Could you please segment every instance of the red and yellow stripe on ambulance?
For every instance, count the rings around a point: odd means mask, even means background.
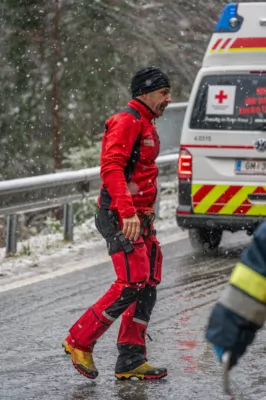
[[[192,186],[192,198],[193,212],[199,214],[239,215],[246,215],[255,216],[266,215],[266,204],[253,204],[249,197],[251,195],[257,195],[266,194],[266,186],[262,186],[220,185],[204,184],[194,183]]]
[[[266,51],[266,37],[240,37],[236,38],[230,37],[222,38],[224,37],[219,37],[214,43],[210,50],[210,53],[214,53],[216,52],[220,53],[231,52],[229,53],[236,52],[257,52]]]

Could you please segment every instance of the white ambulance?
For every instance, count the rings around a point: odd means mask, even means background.
[[[178,166],[179,198],[176,214],[178,226],[189,230],[189,235],[192,246],[198,250],[213,249],[219,246],[224,229],[233,232],[244,230],[251,234],[260,221],[266,216],[266,1],[257,3],[248,3],[228,4],[224,9],[213,34],[203,60],[203,64],[194,82],[182,128]]]

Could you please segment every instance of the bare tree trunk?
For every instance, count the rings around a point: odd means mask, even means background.
[[[53,149],[54,165],[54,169],[57,170],[61,168],[61,163],[62,159],[61,154],[60,131],[60,126],[59,103],[60,103],[59,96],[59,75],[61,54],[60,53],[60,9],[59,0],[55,0],[55,8],[54,31],[54,54],[53,77],[52,104],[52,120],[53,142]]]
[[[55,0],[55,7],[54,30],[54,49],[53,72],[53,79],[52,102],[52,120],[53,142],[53,147],[54,169],[55,171],[60,169],[62,161],[61,148],[60,132],[61,124],[59,110],[60,101],[59,84],[60,63],[61,59],[60,38],[60,0]],[[55,218],[58,220],[62,220],[62,207],[57,207],[54,211]]]

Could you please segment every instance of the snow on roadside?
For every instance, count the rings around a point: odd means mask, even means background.
[[[3,285],[18,280],[57,270],[62,267],[70,261],[74,261],[78,262],[83,259],[94,257],[98,254],[106,253],[106,246],[105,242],[97,231],[94,225],[94,217],[74,229],[74,243],[65,243],[62,239],[62,232],[35,236],[26,241],[18,243],[18,256],[9,258],[5,258],[5,249],[0,249],[0,257],[1,261],[0,270],[0,281]],[[166,231],[180,232],[183,233],[177,226],[175,217],[176,203],[176,193],[170,190],[161,197],[159,218],[156,224],[159,239]]]

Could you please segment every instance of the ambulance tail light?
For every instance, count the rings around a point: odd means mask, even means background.
[[[237,32],[240,28],[243,22],[243,17],[242,17],[237,14],[237,10],[238,4],[234,3],[226,5],[218,22],[215,28],[215,32],[221,32],[219,33],[228,32]]]
[[[181,180],[191,180],[192,176],[192,156],[187,149],[181,147],[180,149],[178,163],[178,179]]]

